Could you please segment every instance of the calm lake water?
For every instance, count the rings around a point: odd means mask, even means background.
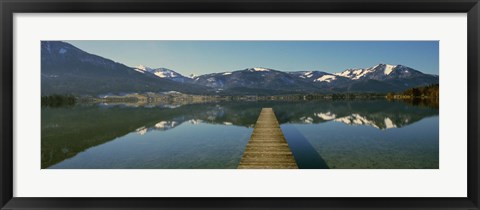
[[[215,169],[236,168],[241,158],[262,107],[272,107],[281,125],[282,130],[297,162],[299,168],[334,169],[409,169],[418,168],[427,169],[439,167],[439,122],[438,109],[425,106],[415,106],[401,102],[391,102],[384,100],[370,100],[368,101],[312,101],[290,102],[242,102],[207,104],[194,104],[175,107],[164,107],[152,106],[135,107],[120,105],[81,105],[60,108],[42,107],[42,137],[41,154],[42,168],[58,169]]]

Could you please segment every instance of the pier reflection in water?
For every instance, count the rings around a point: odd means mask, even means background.
[[[232,168],[237,167],[262,107],[272,107],[281,126],[282,130],[296,160],[299,168],[321,168],[438,168],[438,109],[422,106],[415,106],[401,102],[391,102],[384,100],[372,100],[368,101],[311,101],[289,102],[242,102],[207,104],[195,104],[169,107],[147,106],[134,107],[121,105],[82,105],[58,108],[42,107],[42,168],[195,168],[199,169]]]

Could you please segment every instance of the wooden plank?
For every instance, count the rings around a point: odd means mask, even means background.
[[[255,125],[254,130],[250,138],[238,167],[240,169],[297,169],[298,167],[291,151],[280,128],[280,126],[272,108],[262,108],[262,109]]]

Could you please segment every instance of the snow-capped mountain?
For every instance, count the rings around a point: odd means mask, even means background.
[[[339,73],[335,73],[335,75],[346,77],[355,80],[373,79],[383,81],[381,80],[393,79],[408,78],[426,75],[418,71],[406,66],[401,65],[379,64],[370,68],[348,69]]]
[[[134,68],[134,70],[139,72],[142,73],[150,72],[154,70],[155,69],[142,65],[137,66],[139,67]]]
[[[252,68],[248,68],[241,70],[234,71],[200,75],[193,80],[194,84],[202,85],[214,88],[221,91],[240,92],[251,94],[266,94],[270,93],[272,94],[282,92],[291,92],[314,91],[315,87],[311,85],[308,81],[305,81],[292,74],[285,72],[267,68],[259,67]]]
[[[288,72],[292,75],[299,78],[304,81],[308,82],[315,86],[326,90],[330,90],[335,87],[343,85],[349,82],[350,80],[351,79],[347,78],[333,74],[321,71],[298,71],[296,72]]]
[[[227,69],[223,72],[186,77],[173,70],[165,68],[151,68],[143,65],[133,68],[102,57],[85,52],[66,42],[41,41],[41,60],[42,94],[58,94],[91,95],[129,93],[154,92],[176,91],[184,93],[199,94],[252,95],[296,94],[346,92],[397,92],[413,87],[438,84],[439,76],[426,74],[412,68],[402,65],[380,64],[367,68],[348,69],[338,73],[330,73],[319,71],[304,71],[286,72],[264,67],[254,67],[233,71]]]
[[[142,71],[136,70],[125,65],[103,57],[88,53],[68,43],[59,41],[41,41],[41,86],[42,95],[59,94],[86,95],[97,95],[110,93],[114,94],[152,91],[155,92],[175,90],[186,93],[204,93],[207,88],[189,84],[182,84],[162,78],[146,72],[147,68]]]
[[[252,68],[248,68],[245,70],[252,72],[267,72],[273,70],[273,69],[266,68],[262,67],[254,67]]]
[[[147,73],[146,72],[153,74],[158,77],[168,79],[179,82],[190,82],[191,80],[191,78],[186,77],[178,73],[173,70],[165,68],[152,68],[142,65],[140,65],[137,67],[133,69],[139,72],[143,73]]]
[[[313,82],[317,82],[326,81],[331,82],[331,81],[336,79],[337,78],[333,78],[327,79],[327,77],[332,75],[332,74],[326,72],[318,71],[297,71],[293,72],[289,72],[290,74],[295,76],[304,80],[307,80]],[[326,77],[324,77],[325,75]],[[321,79],[322,78],[324,79]]]
[[[401,91],[407,88],[438,83],[438,76],[425,74],[419,71],[409,67],[401,65],[379,64],[370,68],[348,69],[339,73],[329,73],[321,71],[300,71],[286,72],[264,67],[253,67],[235,71],[230,71],[200,75],[193,75],[186,77],[172,70],[163,68],[155,69],[143,66],[136,67],[137,71],[152,73],[159,77],[168,79],[179,82],[187,82],[215,89],[215,93],[236,94],[268,94],[306,92],[375,92]]]
[[[372,67],[366,68],[348,69],[333,75],[350,79],[350,81],[341,85],[337,85],[335,88],[340,91],[376,92],[401,91],[412,87],[423,86],[431,84],[438,84],[439,80],[438,76],[436,75],[425,74],[412,68],[402,65],[379,64]]]

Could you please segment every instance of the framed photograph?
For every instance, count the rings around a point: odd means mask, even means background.
[[[26,1],[1,1],[1,128],[0,203],[2,209],[118,209],[308,209],[479,209],[479,125],[479,7],[478,0],[386,1],[357,0],[321,1],[262,0],[254,1],[180,0]]]

